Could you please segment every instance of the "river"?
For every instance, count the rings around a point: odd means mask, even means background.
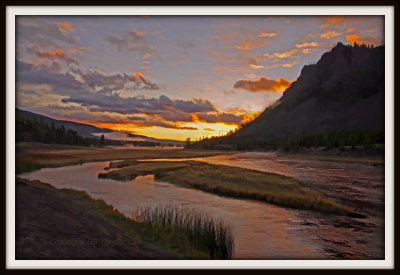
[[[224,155],[196,159],[213,164],[221,164],[277,173],[298,178],[308,185],[321,189],[331,197],[353,206],[362,205],[363,209],[368,212],[368,218],[364,219],[351,218],[346,216],[326,215],[309,211],[289,209],[255,201],[226,198],[196,190],[184,188],[154,179],[152,175],[137,177],[134,181],[122,182],[106,179],[98,179],[98,175],[110,162],[96,162],[57,168],[48,168],[20,175],[24,178],[50,183],[57,188],[70,188],[87,192],[90,196],[104,200],[130,218],[137,208],[157,204],[167,204],[182,205],[231,224],[235,238],[235,259],[382,259],[384,255],[384,222],[383,218],[384,186],[383,167],[357,163],[347,163],[328,161],[291,159],[268,153],[241,153],[233,155]]]

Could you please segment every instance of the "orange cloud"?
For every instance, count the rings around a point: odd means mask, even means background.
[[[293,64],[289,63],[286,63],[281,66],[285,68],[289,68],[293,67]]]
[[[297,61],[291,61],[293,62],[289,62],[282,64],[282,67],[286,68],[290,68],[297,64]]]
[[[348,33],[354,32],[355,30],[355,28],[349,27],[348,27],[346,31]]]
[[[144,78],[144,76],[141,72],[137,71],[131,74],[135,77],[141,78]]]
[[[276,92],[282,91],[286,89],[290,86],[291,83],[292,82],[280,77],[275,80],[266,78],[267,77],[258,77],[260,78],[254,81],[248,80],[239,80],[235,83],[234,88],[246,90],[253,92],[271,91]]]
[[[274,53],[275,56],[279,58],[286,58],[291,56],[299,50],[295,48],[287,51]]]
[[[142,31],[137,31],[136,34],[140,36],[145,36],[146,34],[146,32]]]
[[[82,54],[83,52],[84,51],[78,48],[73,48],[68,50],[70,51],[68,52],[73,53],[78,53]]]
[[[323,24],[319,26],[320,29],[325,28],[331,26],[340,22],[344,20],[344,16],[329,16],[327,17],[326,18],[326,22]]]
[[[58,26],[59,31],[64,33],[73,32],[74,32],[74,28],[73,27],[69,21],[66,21],[62,22],[55,22]]]
[[[319,44],[316,42],[305,42],[303,43],[294,45],[298,48],[313,47],[317,47]]]
[[[149,53],[144,53],[140,59],[149,59],[152,55]]]
[[[80,48],[75,48],[69,49],[69,52],[72,53],[77,53],[81,54],[85,51],[89,51],[91,49],[84,47],[78,47]]]
[[[353,44],[355,43],[353,42],[357,42],[361,40],[360,39],[359,35],[355,34],[351,34],[353,35],[347,35],[345,36],[346,40]]]
[[[54,50],[51,50],[45,53],[42,54],[50,57],[65,57],[66,55],[65,51],[62,49],[58,49]]]
[[[278,33],[275,33],[271,32],[273,33],[263,32],[259,32],[258,37],[262,38],[265,37],[274,37],[278,35]]]
[[[239,45],[235,45],[235,48],[239,50],[249,50],[260,47],[261,46],[261,42],[259,41],[242,41]]]
[[[319,34],[313,33],[309,33],[303,36],[298,38],[298,39],[302,41],[316,38],[318,35]]]
[[[312,49],[308,48],[302,50],[303,54],[308,54],[312,53]]]
[[[275,56],[274,55],[269,53],[266,53],[262,56],[264,56],[271,59],[275,58]]]
[[[261,69],[265,68],[263,65],[251,64],[249,66],[254,69]]]
[[[373,37],[360,37],[359,35],[355,34],[350,34],[345,36],[346,40],[352,44],[356,43],[359,44],[372,44],[376,46],[378,45],[382,45],[383,43],[382,39],[377,38]]]
[[[329,31],[327,31],[321,34],[320,37],[324,39],[330,39],[340,35],[342,35],[342,33],[337,32],[333,30]]]

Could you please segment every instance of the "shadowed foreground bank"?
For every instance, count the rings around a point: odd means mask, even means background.
[[[87,193],[68,189],[56,189],[47,184],[36,181],[17,179],[16,184],[16,250],[16,259],[199,259],[220,258],[206,246],[193,245],[190,239],[185,235],[173,228],[155,226],[151,223],[139,223],[127,218],[102,200],[96,200],[89,197]]]

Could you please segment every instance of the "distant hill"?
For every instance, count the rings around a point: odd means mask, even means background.
[[[124,141],[129,142],[131,141],[138,145],[148,145],[149,143],[172,144],[176,146],[183,146],[184,142],[180,141],[164,139],[158,139],[145,136],[141,135],[137,135],[113,130],[105,128],[99,128],[95,126],[86,124],[63,120],[59,120],[35,113],[24,110],[16,108],[16,118],[36,120],[40,122],[46,123],[50,125],[53,124],[57,127],[61,127],[62,125],[66,128],[76,131],[81,137],[93,139],[93,138],[98,139],[104,133],[105,138],[109,140]]]
[[[93,133],[108,133],[113,131],[106,128],[99,128],[95,126],[86,124],[69,121],[55,119],[45,116],[31,112],[19,109],[16,109],[16,117],[36,120],[44,122],[50,125],[53,123],[56,127],[60,127],[62,125],[67,128],[72,130],[77,131],[80,136],[88,138],[94,138]]]
[[[152,144],[155,146],[161,145],[176,146],[182,146],[184,145],[184,141],[173,140],[165,139],[160,139],[149,137],[142,135],[133,134],[128,132],[120,131],[111,131],[113,132],[106,133],[94,133],[93,135],[99,137],[103,134],[104,134],[105,138],[111,140],[115,140],[124,141],[127,143],[131,143],[137,146],[149,146],[147,145]]]
[[[355,136],[354,131],[384,131],[384,97],[385,93],[384,80],[385,75],[384,66],[384,46],[371,48],[364,45],[358,45],[352,46],[339,43],[330,52],[324,53],[318,63],[304,66],[300,75],[283,94],[277,103],[267,109],[253,121],[245,125],[241,129],[227,137],[205,141],[202,144],[233,144],[242,138],[258,140],[275,140],[324,133],[351,133]]]
[[[173,144],[181,146],[183,146],[185,142],[183,141],[174,140],[164,139],[158,139],[145,136],[141,135],[139,135],[128,133],[128,137],[134,138],[143,139],[146,141],[151,142],[166,143]]]

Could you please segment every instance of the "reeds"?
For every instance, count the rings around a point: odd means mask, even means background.
[[[207,249],[211,259],[231,259],[234,252],[234,236],[230,225],[226,225],[221,221],[215,221],[210,217],[185,208],[167,205],[160,205],[156,206],[139,209],[132,215],[132,219],[140,223],[145,223],[157,228],[168,231],[174,231],[184,235],[195,248],[200,249]]]

